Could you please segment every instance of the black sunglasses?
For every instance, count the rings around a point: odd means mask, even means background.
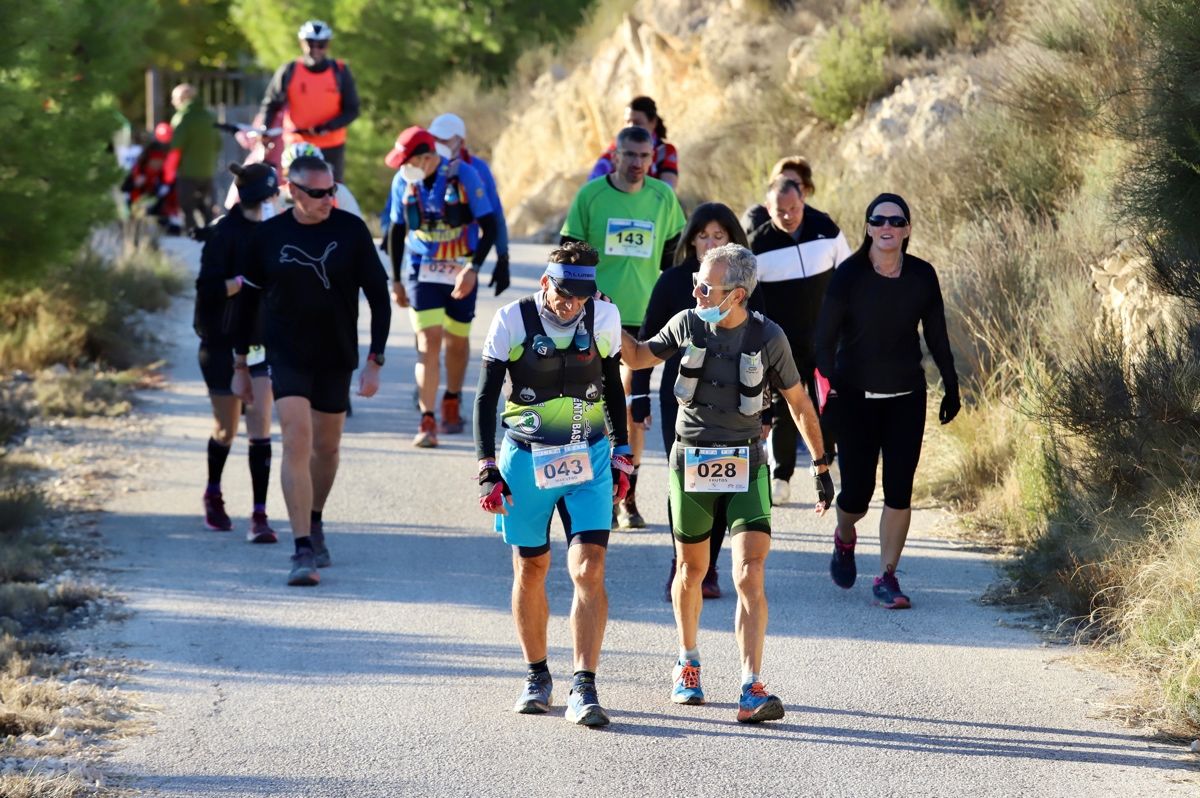
[[[329,42],[322,40],[306,40],[306,42],[310,48],[315,49],[324,49],[329,46]]]
[[[321,199],[326,197],[333,198],[337,191],[337,184],[327,188],[311,188],[292,181],[289,186],[299,189],[309,196],[315,199]]]
[[[885,224],[889,224],[894,228],[902,228],[907,227],[909,223],[907,219],[902,216],[881,216],[878,215],[867,218],[867,224],[873,227],[881,227]]]
[[[565,300],[582,300],[587,297],[580,297],[564,289],[556,279],[552,277],[548,277],[549,282],[556,295]]]

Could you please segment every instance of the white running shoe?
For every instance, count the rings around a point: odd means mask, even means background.
[[[779,478],[772,479],[771,490],[771,502],[773,506],[777,506],[787,504],[790,498],[790,483],[786,480]]]

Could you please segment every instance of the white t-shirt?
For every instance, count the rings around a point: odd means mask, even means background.
[[[511,359],[515,349],[524,344],[526,333],[518,300],[503,306],[494,316],[482,350],[482,357],[506,363]],[[608,301],[594,300],[594,326],[593,331],[596,345],[601,357],[609,357],[620,349],[622,332],[619,309]],[[583,324],[582,316],[568,325],[561,325],[547,318],[548,313],[541,313],[541,319],[547,335],[552,339],[557,347],[567,347],[575,334],[576,328]],[[542,291],[535,294],[535,301],[540,309],[543,304]]]

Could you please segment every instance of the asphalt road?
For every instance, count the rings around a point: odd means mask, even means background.
[[[571,596],[561,540],[556,537],[551,581],[550,664],[557,683],[556,705],[548,717],[511,714],[524,670],[509,611],[510,555],[477,505],[470,436],[445,437],[436,451],[410,447],[418,419],[411,405],[413,339],[407,317],[395,315],[381,395],[357,401],[344,438],[341,471],[324,516],[334,563],[315,590],[284,586],[291,543],[253,547],[243,539],[251,496],[242,437],[226,468],[225,495],[237,525],[233,534],[206,531],[201,513],[209,413],[185,299],[170,318],[169,387],[147,395],[142,410],[159,420],[158,435],[130,454],[145,475],[115,500],[101,530],[117,555],[109,562],[115,586],[129,597],[132,618],[97,631],[97,644],[147,665],[132,681],[156,712],[156,733],[129,742],[115,762],[145,794],[161,796],[861,796],[1195,796],[1195,757],[1104,719],[1101,706],[1128,686],[1076,666],[1070,647],[1046,647],[1010,613],[976,602],[996,573],[993,559],[955,544],[948,519],[934,510],[918,511],[899,575],[916,608],[892,613],[871,605],[869,576],[848,592],[833,587],[827,572],[832,522],[797,504],[778,509],[766,580],[772,608],[763,676],[787,707],[785,720],[750,728],[734,721],[739,680],[727,548],[719,561],[726,598],[705,602],[700,641],[708,706],[682,708],[667,701],[676,644],[671,608],[661,597],[668,563],[665,466],[655,430],[639,493],[649,530],[614,534],[607,563],[611,615],[597,684],[614,723],[607,730],[586,730],[563,721],[561,704],[571,674],[567,615]],[[535,285],[546,247],[515,246],[512,300]],[[499,302],[485,291],[473,333],[474,353]],[[281,533],[288,528],[275,470],[268,511]],[[879,548],[866,534],[859,549],[860,568],[871,571]],[[195,265],[196,247],[176,240],[169,245]],[[797,476],[792,492],[808,499],[808,478]]]

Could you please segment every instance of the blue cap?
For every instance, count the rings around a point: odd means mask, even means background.
[[[545,275],[551,278],[559,288],[565,292],[577,297],[590,297],[596,293],[596,267],[571,264],[548,263],[546,268]]]

